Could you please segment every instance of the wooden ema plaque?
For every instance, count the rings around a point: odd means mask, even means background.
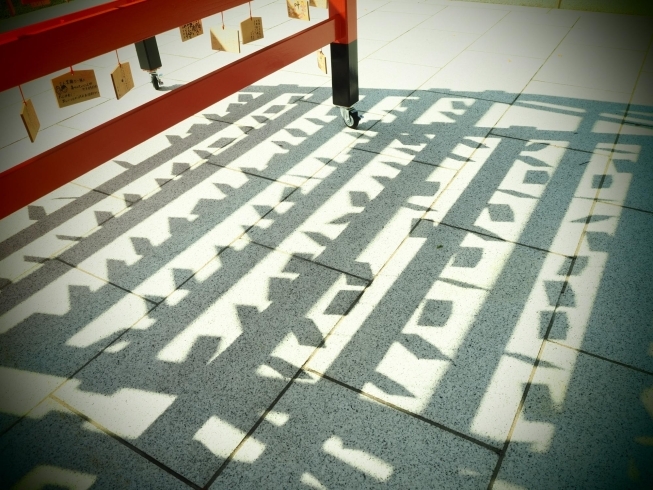
[[[56,77],[51,80],[59,108],[63,108],[75,104],[99,97],[100,95],[95,74],[93,70],[79,70]]]
[[[240,28],[242,36],[242,43],[245,44],[264,38],[263,31],[262,17],[251,17],[240,23]]]
[[[134,87],[134,83],[129,62],[125,62],[116,67],[111,74],[114,89],[117,99],[120,99]]]
[[[327,61],[326,57],[322,51],[321,50],[317,52],[318,65],[319,69],[326,74],[328,74],[327,65]]]
[[[40,124],[31,99],[27,99],[24,103],[21,112],[21,118],[27,131],[29,137],[31,142],[35,141],[37,134],[40,128]]]
[[[309,5],[308,0],[286,0],[287,5],[288,15],[291,18],[303,20],[310,21]]]
[[[213,50],[224,51],[234,53],[240,53],[240,35],[238,30],[220,27],[210,28],[211,46]]]
[[[323,8],[325,9],[328,8],[328,0],[310,0],[308,4],[312,7]]]
[[[197,20],[181,26],[180,31],[182,42],[192,39],[203,34],[203,29],[201,20]]]

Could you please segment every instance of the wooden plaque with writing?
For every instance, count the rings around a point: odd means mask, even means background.
[[[327,66],[327,61],[326,57],[322,51],[321,50],[317,52],[318,62],[318,66],[322,72],[326,74],[328,73]]]
[[[125,62],[116,67],[111,74],[114,89],[117,99],[120,99],[134,87],[134,83],[129,62]]]
[[[21,112],[21,118],[28,133],[31,142],[35,141],[37,134],[40,128],[40,124],[31,99],[27,99],[23,105]]]
[[[309,5],[308,0],[286,0],[287,4],[288,16],[291,18],[303,20],[308,21],[310,20]]]
[[[312,7],[323,8],[328,8],[328,0],[310,0],[308,4]]]
[[[94,70],[79,70],[56,77],[51,80],[52,84],[59,107],[62,108],[88,100],[96,98],[100,96],[99,90]]]
[[[263,30],[262,17],[252,17],[247,19],[240,23],[240,28],[242,36],[242,43],[245,44],[255,41],[264,37]]]
[[[236,53],[240,53],[240,35],[238,30],[232,29],[224,28],[220,27],[210,28],[211,45],[212,49],[222,51]]]
[[[203,30],[202,23],[201,19],[181,26],[180,31],[182,42],[192,39],[203,34]]]

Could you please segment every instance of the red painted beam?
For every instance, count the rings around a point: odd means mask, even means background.
[[[329,7],[329,16],[336,19],[337,23],[336,43],[341,44],[348,44],[357,39],[357,13],[356,0],[330,0]]]
[[[194,0],[186,2],[178,0],[115,0],[98,6],[0,34],[0,60],[4,60],[5,69],[0,80],[0,92],[65,68],[196,20],[227,10],[247,2],[247,0]]]
[[[266,76],[334,41],[336,37],[336,19],[328,19],[306,30],[271,45],[157,98],[26,161],[0,174],[0,219],[83,174],[226,97],[252,84]]]

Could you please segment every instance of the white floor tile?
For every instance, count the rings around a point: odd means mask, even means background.
[[[496,10],[480,8],[472,8],[453,6],[449,6],[424,21],[420,26],[421,28],[481,34],[487,31],[508,13],[506,10]]]

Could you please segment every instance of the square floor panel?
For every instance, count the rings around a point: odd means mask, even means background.
[[[418,88],[438,92],[443,92],[501,102],[512,103],[542,65],[541,59],[475,51],[465,51]]]
[[[17,426],[0,438],[0,453],[3,463],[0,469],[0,481],[12,488],[64,488],[77,489],[98,488],[115,488],[139,490],[143,488],[172,489],[180,490],[189,488],[185,483],[85,421],[55,401],[47,399]]]
[[[366,290],[356,305],[310,361],[308,367],[393,404],[498,448],[502,446],[518,408],[523,390],[542,342],[541,325],[548,325],[569,266],[569,259],[423,220],[397,251],[381,273]]]
[[[236,454],[225,470],[220,474],[211,488],[306,488],[376,488],[380,485],[401,488],[481,488],[486,486],[497,458],[491,451],[367,398],[325,379],[305,376],[299,378],[285,394]]]
[[[480,8],[470,8],[462,6],[448,6],[423,22],[420,26],[421,28],[481,34],[487,31],[501,19],[508,14],[509,9],[503,10],[496,10]]]
[[[59,398],[199,485],[204,484],[222,464],[347,309],[365,283],[327,268],[241,240],[201,270],[178,291],[152,311],[117,343],[87,366],[55,393]]]
[[[653,458],[652,436],[653,432],[653,376],[634,371],[548,342],[512,436],[510,445],[501,466],[495,488],[541,488],[544,481],[547,488],[648,488],[653,481],[653,473],[650,462]]]

